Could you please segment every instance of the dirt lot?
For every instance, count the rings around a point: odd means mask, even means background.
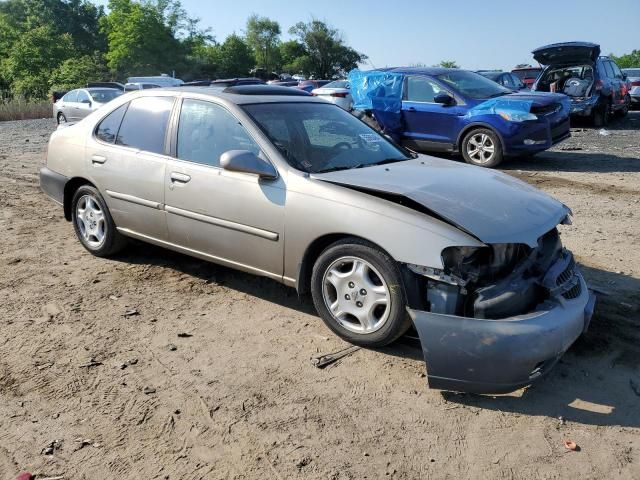
[[[346,347],[328,331],[307,302],[300,302],[294,292],[272,281],[246,275],[139,243],[115,260],[96,259],[83,250],[58,207],[39,191],[37,174],[53,124],[51,120],[0,123],[0,326],[0,479],[12,479],[23,469],[43,477],[71,479],[357,479],[396,478],[639,479],[640,471],[640,112],[632,112],[626,120],[612,124],[602,136],[597,129],[577,127],[571,140],[540,156],[506,163],[505,170],[555,195],[574,210],[574,225],[562,228],[564,242],[578,257],[592,286],[601,292],[591,330],[570,351],[547,379],[528,389],[500,397],[448,394],[427,389],[420,352],[410,340],[380,351],[360,350],[321,371],[312,365],[310,358]],[[580,452],[568,452],[562,443],[569,438],[579,444]]]

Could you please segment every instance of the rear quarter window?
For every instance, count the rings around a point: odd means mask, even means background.
[[[131,101],[120,126],[116,140],[116,144],[139,149],[148,152],[162,154],[164,150],[165,137],[169,117],[175,97],[141,97]]]
[[[107,143],[114,143],[121,123],[128,104],[128,103],[119,107],[102,120],[99,124],[96,130],[96,138]]]

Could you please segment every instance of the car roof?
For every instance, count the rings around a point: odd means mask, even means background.
[[[409,74],[438,75],[455,71],[460,71],[461,69],[448,68],[438,67],[393,67],[389,68],[376,69],[379,71],[385,71],[403,74]]]
[[[89,87],[87,88],[80,88],[77,90],[85,90],[89,92],[96,91],[102,91],[106,90],[111,91],[121,91],[121,90],[116,88],[110,87]]]
[[[302,93],[298,90],[289,91],[289,87],[285,87],[265,85],[249,85],[224,88],[201,86],[173,87],[153,89],[144,91],[140,91],[142,96],[152,96],[160,92],[190,93],[218,98],[226,99],[233,103],[241,105],[244,104],[290,102],[309,102],[326,104],[327,102],[310,95]]]

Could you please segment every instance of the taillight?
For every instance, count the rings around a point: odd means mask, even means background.
[[[330,94],[331,97],[346,98],[348,94],[346,93],[341,93],[335,92]]]
[[[602,90],[604,84],[602,80],[597,80],[595,83],[595,90],[598,91]]]

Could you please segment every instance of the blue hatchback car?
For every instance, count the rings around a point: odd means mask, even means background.
[[[529,92],[514,92],[476,73],[459,69],[431,68],[394,68],[374,71],[352,71],[349,76],[355,109],[361,118],[372,123],[407,147],[421,151],[460,152],[467,163],[487,167],[496,167],[505,157],[529,155],[545,150],[570,136],[569,119],[571,105],[567,96],[560,94]]]

